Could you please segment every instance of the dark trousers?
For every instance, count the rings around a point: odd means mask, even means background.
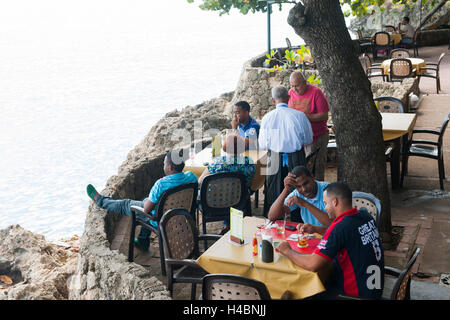
[[[279,164],[278,169],[274,174],[266,176],[264,188],[264,216],[267,217],[269,210],[271,206],[275,201],[281,193],[284,188],[284,179],[293,168],[300,165],[305,166],[305,156],[304,147],[300,150],[292,153],[288,153],[288,166],[283,166],[283,158],[281,153],[277,153],[273,151],[269,150],[268,155],[268,167],[275,165],[273,162],[278,160]]]

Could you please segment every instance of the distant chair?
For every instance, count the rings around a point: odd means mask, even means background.
[[[372,44],[372,40],[371,37],[363,37],[361,29],[357,31],[358,37],[358,45],[359,53],[364,53],[368,50],[367,49],[371,48]]]
[[[385,28],[385,31],[389,33],[390,32],[395,32],[395,27],[392,25],[385,25],[384,30]]]
[[[380,64],[372,64],[372,62],[369,56],[364,53],[362,56],[363,65],[366,73],[367,78],[376,77],[382,77],[383,81],[385,81],[386,77],[384,74],[384,71]]]
[[[399,49],[395,49],[391,51],[390,59],[403,58],[410,58],[409,50],[400,48]]]
[[[391,82],[398,81],[402,82],[401,81],[406,78],[415,77],[416,75],[416,70],[412,65],[411,61],[408,59],[403,58],[400,58],[396,59],[392,59],[390,63],[390,67],[388,71],[389,77],[389,81]]]
[[[442,147],[443,143],[443,137],[446,129],[450,120],[450,114],[448,114],[443,123],[441,127],[440,131],[420,129],[414,129],[411,139],[408,143],[408,152],[405,156],[406,161],[403,161],[401,176],[401,180],[400,184],[403,185],[404,176],[407,174],[407,169],[410,156],[415,156],[428,158],[433,159],[438,161],[438,168],[440,187],[444,191],[445,170],[444,163],[444,159]],[[428,134],[437,135],[438,137],[437,141],[421,140],[414,140],[413,136],[418,133],[423,133]]]
[[[202,292],[202,299],[207,300],[272,300],[267,288],[263,282],[242,276],[227,274],[209,274],[203,277]]]
[[[403,113],[404,111],[403,105],[402,101],[394,97],[393,97],[384,96],[373,99],[376,102],[378,102],[378,108],[379,112],[390,113]]]
[[[373,58],[375,59],[377,58],[377,54],[379,50],[382,50],[386,52],[386,56],[389,56],[391,50],[393,45],[393,41],[390,38],[390,34],[384,31],[380,31],[380,32],[375,33],[372,44],[372,48]]]
[[[369,193],[354,191],[352,194],[352,206],[358,210],[364,207],[374,219],[377,227],[380,227],[381,219],[381,205],[379,200],[373,195]]]
[[[437,95],[441,89],[440,82],[439,68],[442,60],[446,54],[442,53],[436,63],[428,62],[426,63],[426,67],[420,69],[426,69],[426,72],[422,73],[418,75],[419,79],[419,83],[421,77],[427,77],[436,79],[436,89]]]
[[[291,50],[292,46],[290,41],[289,38],[286,37],[287,48],[290,50]]]

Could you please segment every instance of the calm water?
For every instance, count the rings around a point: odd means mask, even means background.
[[[75,234],[82,235],[89,200],[84,189],[89,182],[102,191],[108,178],[117,173],[117,169],[126,158],[128,152],[143,139],[153,125],[168,111],[199,103],[235,89],[244,61],[265,51],[267,46],[266,14],[251,14],[244,16],[236,12],[220,17],[214,12],[205,12],[184,0],[157,1],[140,0],[16,0],[0,2],[0,223],[0,230],[12,224],[19,224],[26,229],[42,234],[49,240],[55,240]],[[281,12],[277,11],[272,14],[272,47],[283,46],[287,36],[294,45],[303,42],[287,24],[289,5]]]

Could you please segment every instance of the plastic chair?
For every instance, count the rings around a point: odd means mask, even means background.
[[[385,265],[385,274],[391,275],[397,277],[397,279],[394,285],[390,298],[392,300],[410,300],[410,286],[412,275],[412,268],[419,254],[421,249],[417,248],[410,259],[405,268],[405,269],[401,270],[391,267]]]
[[[381,212],[381,204],[379,200],[372,194],[358,191],[354,191],[352,194],[352,206],[358,210],[364,207],[371,215],[374,219],[378,228],[380,226],[382,210]]]
[[[363,64],[366,74],[368,78],[375,77],[382,77],[382,78],[384,82],[386,78],[385,79],[384,71],[380,64],[373,64],[369,56],[365,54],[362,55]]]
[[[373,38],[372,47],[373,58],[376,59],[378,50],[383,50],[387,52],[386,56],[389,56],[390,50],[391,50],[393,45],[393,41],[390,38],[389,32],[381,31],[376,33],[375,34]]]
[[[172,297],[173,293],[173,285],[176,283],[191,283],[191,299],[195,301],[196,289],[196,285],[201,284],[204,276],[209,274],[197,264],[196,259],[200,256],[199,243],[203,239],[212,240],[216,240],[220,239],[221,235],[208,235],[204,234],[199,236],[196,224],[190,213],[184,209],[178,208],[174,208],[165,213],[160,222],[159,226],[162,238],[162,242],[166,253],[165,262],[167,265],[167,271],[168,289]]]
[[[417,257],[420,252],[420,248],[417,248],[408,262],[404,270],[400,270],[392,267],[386,266],[384,268],[385,274],[390,275],[397,277],[397,280],[395,281],[393,289],[390,296],[390,300],[410,300],[410,286],[412,275],[412,267],[416,261]],[[338,299],[343,300],[368,300],[353,296],[345,295],[338,295]]]
[[[421,77],[427,77],[436,79],[436,89],[437,95],[441,89],[440,82],[439,68],[442,60],[446,54],[442,53],[436,63],[426,63],[426,67],[421,69],[425,69],[427,70],[423,73],[418,75],[419,79],[419,83]]]
[[[395,32],[395,26],[391,25],[385,25],[384,30],[385,28],[385,31],[389,33],[390,32]]]
[[[230,217],[230,208],[232,207],[236,209],[243,210],[247,208],[250,201],[245,174],[238,172],[223,172],[209,175],[205,177],[200,187],[200,203],[198,208],[202,214],[202,229],[204,234],[206,234],[206,223],[211,222],[220,221]]]
[[[393,82],[394,81],[400,81],[400,83],[403,79],[416,76],[416,70],[412,65],[411,61],[408,59],[402,58],[398,58],[396,59],[392,59],[390,63],[390,67],[388,71],[389,77],[389,81]]]
[[[164,260],[164,252],[162,244],[161,235],[159,228],[156,228],[149,223],[140,219],[137,215],[137,213],[146,217],[153,221],[159,222],[163,215],[169,210],[175,208],[183,208],[190,212],[191,216],[195,218],[196,201],[198,190],[198,183],[190,183],[188,184],[184,184],[170,189],[164,192],[161,197],[155,208],[156,213],[154,216],[145,213],[143,208],[136,206],[131,206],[132,220],[130,234],[130,238],[128,259],[129,263],[133,261],[134,251],[134,246],[135,228],[139,225],[152,231],[158,235],[162,275],[166,276],[166,270]]]
[[[393,97],[384,96],[373,99],[376,102],[378,102],[378,108],[379,112],[388,113],[403,113],[404,111],[403,105],[402,101]]]
[[[242,276],[226,274],[208,274],[203,278],[202,293],[202,298],[205,300],[272,300],[267,288],[263,282]]]
[[[400,48],[401,49],[395,49],[391,51],[390,57],[391,59],[402,58],[410,58],[409,50]]]
[[[231,274],[218,273],[216,274],[209,274],[203,277],[202,294],[202,298],[205,300],[271,300],[270,294],[266,286],[263,282],[245,277]]]
[[[440,187],[443,191],[444,189],[445,169],[444,164],[444,160],[442,148],[443,142],[443,137],[446,129],[450,120],[450,114],[448,114],[443,123],[439,131],[432,130],[418,129],[413,130],[411,139],[408,143],[408,151],[406,155],[406,159],[403,163],[401,175],[401,180],[400,184],[403,185],[404,176],[407,174],[407,168],[410,155],[411,156],[415,156],[428,158],[433,159],[438,161],[438,167]],[[428,134],[437,135],[438,137],[437,141],[421,140],[414,140],[413,138],[415,133],[423,133]]]

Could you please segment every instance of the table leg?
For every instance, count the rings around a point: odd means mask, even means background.
[[[394,140],[393,141],[392,160],[391,173],[392,189],[398,189],[400,185],[400,146],[400,138],[398,138]]]

